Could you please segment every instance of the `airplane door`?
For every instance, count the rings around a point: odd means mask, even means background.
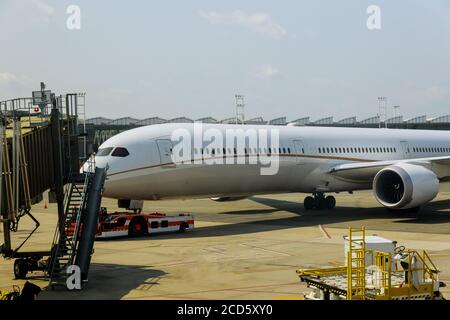
[[[401,141],[401,145],[403,156],[406,159],[410,158],[410,153],[411,155],[409,144],[407,141]]]
[[[293,140],[294,150],[294,151],[297,156],[296,158],[298,163],[303,162],[304,157],[300,157],[305,154],[305,148],[304,144],[302,140]]]
[[[165,140],[156,140],[159,152],[161,165],[162,164],[168,164],[173,162],[172,157],[172,148],[173,148],[171,140],[163,139]]]

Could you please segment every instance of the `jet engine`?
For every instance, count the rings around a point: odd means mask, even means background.
[[[379,171],[373,181],[373,189],[374,195],[378,202],[389,209],[407,209],[419,207],[435,198],[438,193],[439,187],[439,181],[437,177],[433,172],[426,168],[418,165],[404,163],[400,163],[395,165],[389,166]]]
[[[240,200],[247,198],[246,196],[241,196],[235,197],[232,196],[228,197],[211,197],[210,199],[217,202],[235,201]]]

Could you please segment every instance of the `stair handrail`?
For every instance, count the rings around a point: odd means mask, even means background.
[[[88,186],[90,182],[90,178],[91,174],[87,172],[86,171],[84,180],[83,189],[81,193],[81,197],[79,206],[77,210],[76,220],[74,233],[72,239],[72,253],[70,261],[73,263],[74,255],[78,239],[81,222],[81,217],[82,213],[85,208],[86,200],[87,196]]]
[[[64,186],[65,191],[64,192],[64,198],[63,203],[64,213],[58,220],[57,227],[56,227],[52,243],[52,248],[51,257],[51,265],[49,269],[50,281],[50,285],[52,280],[52,279],[56,261],[59,253],[60,245],[60,239],[61,229],[66,219],[69,207],[69,204],[73,189],[72,187],[73,183],[69,183]]]

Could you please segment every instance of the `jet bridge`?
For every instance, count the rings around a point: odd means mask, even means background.
[[[16,278],[25,278],[29,271],[40,270],[45,271],[52,286],[60,283],[61,274],[66,275],[62,267],[77,263],[83,264],[83,279],[87,278],[95,231],[85,227],[72,240],[67,237],[67,220],[73,218],[87,226],[97,221],[103,185],[106,174],[105,169],[95,169],[95,163],[91,163],[90,172],[79,174],[79,167],[88,158],[84,118],[85,94],[73,93],[56,96],[41,83],[41,91],[34,91],[31,98],[19,98],[0,102],[0,203],[1,213],[0,222],[3,228],[3,243],[0,247],[0,253],[7,259],[15,259],[14,272]],[[33,235],[40,225],[37,217],[32,214],[32,205],[42,201],[43,193],[49,189],[49,198],[58,205],[58,224],[55,229],[54,241],[46,252],[26,252],[21,250],[25,243],[32,240]],[[35,227],[21,244],[14,248],[12,238],[16,232],[20,230],[21,220],[28,217],[35,223]]]

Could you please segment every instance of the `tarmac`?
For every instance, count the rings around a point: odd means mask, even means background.
[[[145,205],[144,212],[161,212],[169,214],[188,212],[195,216],[195,229],[182,234],[155,235],[134,239],[126,238],[96,241],[88,282],[81,291],[51,290],[45,288],[48,284],[41,272],[30,273],[27,280],[43,288],[38,299],[274,299],[300,299],[310,290],[300,281],[295,271],[300,268],[328,265],[342,265],[344,261],[343,236],[347,234],[349,226],[360,228],[364,224],[368,234],[374,234],[396,241],[410,249],[425,249],[442,272],[439,279],[450,285],[450,187],[444,185],[438,197],[417,214],[389,213],[376,202],[370,191],[336,194],[337,206],[335,210],[305,211],[302,204],[305,194],[287,194],[256,196],[244,200],[229,202],[215,202],[208,199],[147,201]],[[56,224],[56,205],[50,204],[46,210],[43,202],[34,206],[32,211],[42,225],[22,250],[27,251],[49,250]],[[13,260],[0,259],[0,289],[11,290],[14,285],[23,286],[25,280],[14,280],[13,269]],[[26,216],[21,223],[19,232],[13,236],[16,245],[25,239],[33,225]],[[111,212],[116,210],[116,200],[104,199],[102,205]],[[450,297],[450,288],[441,288],[444,296]]]

